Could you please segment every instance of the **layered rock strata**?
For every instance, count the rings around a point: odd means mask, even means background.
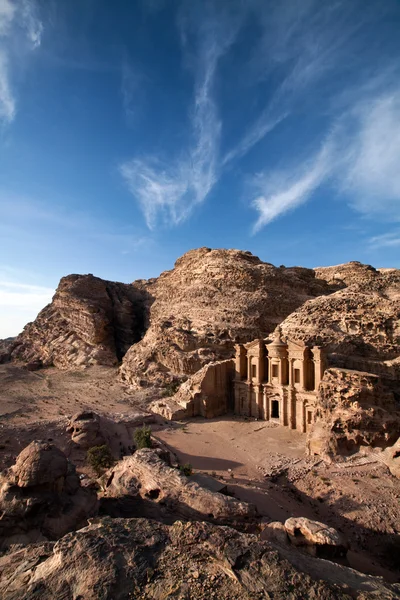
[[[131,345],[140,340],[145,329],[147,296],[143,290],[139,290],[132,285],[105,281],[92,275],[70,275],[62,278],[51,303],[41,311],[34,322],[28,324],[23,331],[8,348],[9,352],[8,358],[27,362],[40,361],[44,366],[53,365],[61,369],[92,364],[116,365]]]
[[[363,575],[354,570],[300,553],[296,550],[273,545],[266,541],[260,541],[257,536],[238,532],[230,528],[203,523],[176,523],[169,526],[147,519],[116,519],[102,518],[57,542],[33,545],[0,558],[0,595],[5,600],[26,600],[39,597],[43,600],[58,598],[83,598],[87,600],[99,600],[158,599],[170,597],[204,600],[215,597],[221,600],[267,598],[302,600],[306,598],[322,600],[374,600],[393,600],[399,597],[399,586],[386,584],[379,578]]]
[[[142,282],[134,282],[135,286],[142,288],[155,299],[150,310],[149,327],[144,338],[126,353],[120,371],[123,379],[133,385],[161,385],[177,376],[194,374],[207,363],[233,357],[235,342],[247,342],[257,337],[268,335],[284,318],[309,299],[332,291],[330,285],[316,277],[314,270],[297,267],[285,268],[266,263],[250,253],[237,250],[212,250],[208,248],[201,248],[188,252],[176,261],[174,269],[163,273],[156,279]]]

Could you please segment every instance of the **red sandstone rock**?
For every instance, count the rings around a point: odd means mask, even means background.
[[[130,346],[141,338],[144,327],[146,294],[131,285],[105,281],[90,275],[71,275],[62,278],[51,303],[42,310],[34,322],[28,324],[22,333],[13,342],[10,358],[29,362],[40,361],[45,365],[52,365],[63,368],[96,364],[115,365]]]

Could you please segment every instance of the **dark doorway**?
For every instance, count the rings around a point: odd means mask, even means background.
[[[273,399],[272,404],[271,418],[279,418],[279,401]]]

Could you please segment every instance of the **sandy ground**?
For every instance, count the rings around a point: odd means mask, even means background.
[[[139,406],[145,401],[145,394],[137,392],[133,393],[118,381],[116,368],[94,367],[89,369],[72,371],[61,371],[55,368],[49,368],[34,372],[30,372],[18,366],[6,364],[0,366],[0,418],[2,423],[19,424],[30,423],[34,420],[49,420],[71,415],[83,409],[89,409],[108,412],[123,413],[131,410],[133,405]]]
[[[182,423],[169,423],[157,416],[153,425],[153,435],[169,447],[181,464],[190,463],[195,471],[211,474],[227,484],[230,492],[242,500],[254,503],[265,519],[283,521],[290,516],[304,516],[324,522],[342,531],[351,543],[349,564],[362,571],[383,576],[389,581],[400,580],[400,481],[392,476],[384,465],[358,455],[331,465],[305,456],[305,435],[271,423],[228,416],[211,420],[197,419]],[[49,439],[69,454],[79,471],[85,471],[85,455],[70,455],[70,438],[66,430],[69,416],[83,409],[90,409],[114,419],[124,416],[128,419],[146,406],[151,397],[143,393],[134,392],[117,381],[115,369],[97,368],[65,373],[52,368],[33,372],[11,365],[0,365],[0,468],[5,468],[14,462],[17,454],[33,439]]]
[[[194,470],[210,474],[227,483],[229,491],[242,500],[255,504],[259,512],[268,520],[284,521],[291,516],[304,516],[326,523],[342,532],[352,544],[348,557],[351,567],[376,575],[381,575],[391,582],[400,580],[399,542],[400,524],[400,481],[392,476],[385,465],[358,455],[330,466],[317,458],[305,457],[305,435],[274,424],[252,420],[242,420],[230,416],[211,420],[198,418],[181,425],[172,424],[156,432],[155,437],[163,441],[177,457],[182,464],[190,463]]]

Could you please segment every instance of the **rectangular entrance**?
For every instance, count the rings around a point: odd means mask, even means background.
[[[271,407],[271,418],[279,418],[279,401],[275,400],[272,400]]]

